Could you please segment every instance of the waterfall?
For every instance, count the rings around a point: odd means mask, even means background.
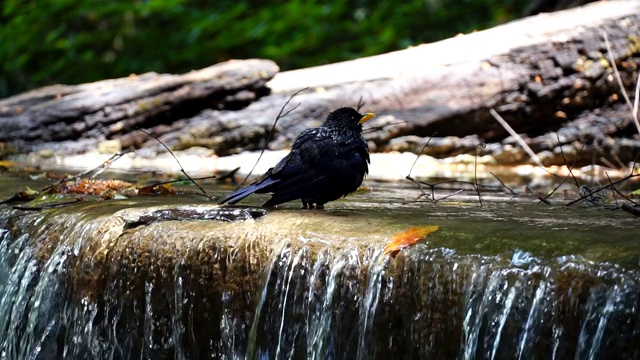
[[[455,250],[418,244],[391,258],[382,252],[384,242],[362,243],[343,238],[336,241],[277,232],[278,239],[265,238],[264,224],[250,219],[241,224],[205,223],[207,232],[190,222],[126,228],[124,216],[91,216],[71,211],[54,211],[17,216],[5,210],[0,220],[0,359],[96,358],[101,359],[153,358],[282,359],[416,359],[420,358],[475,359],[558,359],[637,358],[640,354],[640,272],[610,263],[597,263],[579,256],[539,258],[519,249],[499,255],[458,254]],[[228,243],[219,241],[226,234],[236,234]]]

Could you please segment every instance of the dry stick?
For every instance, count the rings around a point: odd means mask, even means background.
[[[626,203],[623,203],[622,207],[622,211],[623,210],[633,215],[640,217],[640,208],[636,207],[632,207],[632,206]]]
[[[421,193],[414,201],[417,201],[420,197],[425,196],[423,197],[429,198],[429,196],[424,190],[422,186],[423,183],[414,179],[413,177],[407,176],[406,179],[410,181],[411,181],[417,185]],[[434,197],[433,188],[431,188],[431,196],[433,199],[431,200],[434,200]]]
[[[364,107],[365,103],[362,96],[360,96],[359,101],[358,101],[356,110],[359,112],[362,107]]]
[[[605,172],[612,188],[612,192],[613,190],[626,200],[630,202],[636,206],[640,206],[640,204],[639,204],[618,190],[614,185],[609,178],[609,174]],[[640,174],[635,174],[634,176],[634,170],[640,156],[640,152],[638,153],[637,153],[633,163],[632,164],[629,176],[628,177],[630,178],[636,176],[640,176]],[[622,207],[624,211],[625,209],[625,205],[629,205],[625,203],[623,203]],[[616,202],[617,204],[617,200],[616,198]]]
[[[71,201],[52,204],[48,204],[41,206],[35,207],[13,206],[13,209],[21,210],[26,211],[40,211],[46,209],[65,206],[74,204],[82,201],[83,200],[79,198],[75,198],[77,199]]]
[[[548,173],[559,178],[563,178],[555,174],[552,173],[545,168],[538,157],[524,141],[521,136],[516,133],[508,124],[494,109],[490,109],[491,115],[514,137],[521,146],[529,155],[532,159],[539,167],[543,169]],[[539,198],[539,200],[545,203],[549,204],[547,198],[551,196],[562,184],[567,181],[569,175],[564,178],[561,184],[556,187],[553,191],[544,198]],[[575,157],[574,164],[577,159],[579,157]],[[570,171],[570,175],[573,176],[571,169]]]
[[[441,200],[445,199],[465,191],[471,191],[476,190],[474,182],[455,180],[447,180],[434,183],[431,184],[416,180],[414,178],[408,177],[407,179],[413,182],[418,185],[422,192],[414,201],[416,201],[422,197],[428,197],[429,195],[424,192],[422,186],[426,186],[430,188],[432,192],[431,195],[431,199],[428,199],[429,202],[436,203]],[[444,196],[438,199],[435,199],[434,191],[436,187],[443,184],[447,184],[450,183],[459,183],[471,186],[471,189],[466,189],[464,188],[456,190],[454,193]],[[494,187],[488,185],[478,184],[479,187],[484,187],[489,189]]]
[[[640,133],[640,123],[638,119],[638,105],[640,101],[640,75],[637,79],[633,105],[628,96],[616,64],[606,31],[601,30],[602,37],[603,37],[611,65],[621,93],[632,114],[632,118],[639,133]],[[615,186],[615,184],[635,176],[633,173],[637,162],[639,153],[636,157],[630,171],[630,175],[616,182],[612,182],[607,172],[606,174],[610,184],[603,188],[594,190],[578,199],[567,204],[566,206],[569,206],[606,188],[611,188],[617,205],[617,198],[615,195],[616,192],[624,198],[637,206],[638,205],[619,191]],[[625,207],[626,204],[623,204],[623,210]]]
[[[634,171],[639,159],[640,159],[640,153],[639,151],[636,155],[636,156],[630,170],[630,174],[633,175]]]
[[[465,189],[458,190],[452,194],[447,195],[439,199],[435,199],[435,187],[441,184],[448,183],[454,183],[458,182],[471,185],[478,193],[481,205],[482,207],[482,200],[479,191],[480,185],[477,181],[477,175],[476,178],[476,182],[474,183],[464,181],[452,180],[444,181],[433,184],[428,184],[417,180],[411,177],[411,172],[424,150],[428,145],[430,141],[437,133],[437,132],[431,136],[427,142],[423,147],[418,155],[414,161],[410,169],[408,175],[404,178],[416,184],[421,192],[421,194],[413,201],[416,201],[424,196],[426,198],[431,202],[436,203],[441,200],[445,199],[465,191]],[[427,186],[432,190],[430,195],[425,192],[423,185]]]
[[[577,199],[565,204],[567,207],[587,198],[594,194],[606,189],[613,187],[618,184],[629,179],[634,178],[640,176],[640,174],[632,174],[623,178],[611,183],[608,185],[599,187],[584,195]]]
[[[638,119],[638,108],[640,100],[640,76],[638,76],[638,80],[637,80],[635,92],[634,97],[635,95],[634,102],[633,111],[632,115],[639,132],[640,132],[640,123]]]
[[[203,194],[206,197],[210,200],[213,200],[213,198],[207,194],[205,190],[193,179],[189,176],[177,158],[174,154],[163,142],[153,135],[146,131],[140,128],[136,129],[140,131],[159,142],[170,154],[178,164],[180,167],[180,171],[186,176],[188,180],[192,182]]]
[[[272,138],[278,120],[286,116],[293,111],[298,108],[300,104],[298,104],[283,114],[283,112],[286,107],[294,97],[303,91],[307,90],[309,88],[307,87],[297,91],[293,94],[292,94],[281,108],[272,126],[265,143],[260,153],[258,158],[254,164],[251,170],[243,180],[236,188],[237,191],[248,179],[252,174],[264,153],[268,145]]]
[[[103,172],[112,164],[121,157],[127,153],[125,152],[123,153],[117,153],[113,155],[108,159],[106,160],[99,166],[68,178],[61,179],[55,183],[48,186],[38,191],[38,192],[42,192],[47,191],[54,187],[54,186],[62,184],[70,181],[79,179],[90,174],[93,174],[89,177],[92,179],[99,174]]]
[[[510,135],[514,137],[521,146],[529,155],[532,159],[539,167],[544,168],[544,166],[538,157],[531,149],[522,138],[521,136],[516,133],[513,129],[494,109],[490,109],[490,113],[494,118],[497,121],[505,128]]]
[[[638,152],[631,167],[629,177],[631,177],[640,176],[640,174],[634,174],[634,171],[640,157],[640,152]],[[635,207],[640,206],[640,204],[634,201],[630,198],[624,194],[622,193],[614,186],[613,189],[626,200],[634,204]],[[628,204],[623,204],[622,207],[624,211],[624,206]],[[608,178],[608,173],[607,176]]]
[[[477,145],[475,149],[474,164],[474,186],[477,193],[481,208],[483,206],[482,199],[479,188],[477,178],[477,167],[478,147],[486,148],[485,147],[487,146],[483,143]]]
[[[174,180],[170,180],[157,183],[155,183],[147,185],[148,186],[157,186],[176,183],[184,181],[184,179],[178,179]],[[210,176],[209,176],[194,178],[189,178],[190,181],[199,180],[205,180],[214,179],[218,178],[214,175]]]
[[[571,167],[566,166],[570,169],[570,174],[564,177],[560,183],[548,194],[543,198],[542,197],[538,197],[539,200],[547,204],[551,204],[550,203],[547,199],[555,193],[564,183],[568,181],[569,177],[571,175],[573,175],[572,170],[575,166],[578,159],[585,146],[583,142],[579,151]],[[577,182],[577,180],[575,180],[578,187],[579,189],[579,186]],[[558,177],[560,178],[558,175],[554,174],[553,175]],[[564,154],[563,151],[562,154]]]
[[[496,178],[500,183],[501,185],[512,193],[512,195],[517,196],[517,195],[512,189],[505,185],[505,183],[496,175],[492,172],[489,173]]]
[[[444,200],[450,197],[452,197],[456,195],[465,191],[465,189],[460,189],[451,194],[447,195],[446,195],[438,199],[434,199],[433,202],[436,203],[442,200]]]
[[[605,43],[608,53],[610,62],[612,66],[614,73],[616,79],[623,97],[629,108],[632,113],[632,117],[639,133],[640,133],[640,123],[638,119],[638,106],[640,91],[640,75],[638,79],[636,86],[634,103],[632,104],[627,94],[625,89],[619,72],[616,65],[610,45],[607,34],[604,30],[601,30],[601,33],[604,39]]]
[[[617,167],[616,166],[604,157],[600,157],[599,160],[600,161],[607,166],[613,169]],[[622,168],[626,168],[626,165],[620,164],[621,163],[617,164]]]
[[[414,161],[410,169],[408,175],[404,178],[411,181],[418,185],[419,189],[420,190],[422,195],[427,196],[422,187],[422,183],[416,180],[411,177],[411,173],[413,169],[419,158],[422,154],[428,145],[430,141],[437,133],[437,132],[432,135],[429,138]],[[433,200],[435,200],[434,190],[432,186],[431,191],[431,195]]]
[[[616,193],[620,193],[617,188],[613,187],[611,189],[614,199],[616,206],[616,208],[620,208],[620,204],[619,206],[618,201],[616,194]],[[605,171],[605,174],[610,184],[612,183],[612,181],[608,173],[608,172]],[[627,198],[625,196],[621,194],[619,194],[623,196],[623,198]]]
[[[92,179],[99,174],[103,172],[114,162],[121,157],[127,153],[117,153],[112,156],[97,167],[73,176],[69,178],[64,178],[59,180],[52,184],[50,184],[41,189],[37,191],[38,194],[49,191],[54,187],[73,180],[77,180],[89,174],[94,173],[90,178]],[[13,197],[0,201],[0,204],[6,203],[12,201],[17,198],[15,194]]]
[[[564,153],[558,132],[555,132],[559,147],[563,160],[563,161],[565,165],[569,171],[570,176],[572,177],[576,186],[579,187],[579,183],[573,172],[573,169],[575,166],[578,156],[574,159],[574,162],[571,167],[567,166],[568,162]],[[580,153],[581,153],[583,148],[584,148],[584,143],[583,143],[579,152]]]
[[[382,129],[387,126],[391,126],[404,124],[408,123],[402,119],[401,121],[388,123],[383,125],[367,127],[368,128],[363,129],[363,133],[367,133],[372,131],[376,131]]]

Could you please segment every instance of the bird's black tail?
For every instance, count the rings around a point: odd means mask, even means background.
[[[259,182],[249,185],[230,194],[218,203],[222,205],[227,204],[234,204],[238,202],[248,196],[254,193],[264,189],[268,186],[279,181],[267,178]]]

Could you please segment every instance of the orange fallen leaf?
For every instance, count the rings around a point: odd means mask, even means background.
[[[398,252],[416,243],[435,231],[439,230],[440,226],[435,225],[433,226],[427,226],[413,227],[401,232],[396,234],[391,237],[391,242],[385,247],[384,251],[384,255],[390,254],[393,256]]]
[[[154,184],[145,186],[140,188],[138,192],[139,195],[175,195],[176,191],[177,190],[173,189],[169,183],[165,183],[163,184]]]

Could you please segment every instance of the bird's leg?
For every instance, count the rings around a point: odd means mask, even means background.
[[[307,202],[303,201],[302,200],[303,209],[312,208],[313,206],[311,203],[311,207],[309,207],[309,204]]]
[[[324,204],[318,203],[317,202],[316,208],[319,209],[324,209]]]

